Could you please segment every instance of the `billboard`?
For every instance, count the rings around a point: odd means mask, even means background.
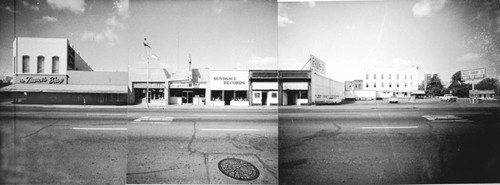
[[[310,61],[310,69],[314,71],[319,72],[322,74],[325,74],[326,72],[326,66],[325,62],[324,62],[317,58],[312,55],[311,54]]]
[[[462,80],[480,80],[485,78],[486,76],[486,69],[484,68],[479,68],[481,69],[465,70],[461,71],[461,76]]]

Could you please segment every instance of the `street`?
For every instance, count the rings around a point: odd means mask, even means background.
[[[32,184],[37,183],[52,184],[56,183],[89,184],[147,184],[198,183],[202,184],[217,183],[235,184],[239,183],[278,184],[278,146],[277,109],[169,109],[81,108],[2,107],[0,114],[2,122],[2,156],[2,183],[21,183]],[[224,175],[218,168],[219,161],[228,158],[237,158],[251,163],[260,173],[256,179],[243,181]]]
[[[280,107],[279,112],[279,151],[280,184],[372,184],[441,183],[500,182],[500,151],[499,108],[498,104],[482,105],[472,105],[461,102],[441,102],[426,104],[392,104],[383,102],[361,105],[317,106],[298,108]]]

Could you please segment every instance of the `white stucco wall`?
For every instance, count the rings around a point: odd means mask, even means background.
[[[42,74],[52,74],[52,59],[55,55],[59,57],[59,74],[67,74],[68,50],[69,41],[64,38],[40,38],[22,37],[13,40],[13,56],[12,58],[14,62],[13,69],[13,74],[23,74],[22,65],[23,60],[23,56],[29,56],[29,73],[25,74],[38,74],[38,56],[45,56],[44,66],[44,70]],[[92,71],[91,67],[78,55],[80,54],[75,53],[75,65],[79,70],[88,71]],[[14,61],[14,57],[16,58]]]
[[[39,38],[35,38],[21,37],[14,41],[13,46],[13,56],[16,57],[16,62],[14,74],[23,74],[22,65],[23,56],[29,56],[29,74],[37,74],[37,56],[45,56],[44,69],[43,74],[52,74],[52,56],[59,56],[59,74],[66,74],[67,70],[67,39]],[[18,44],[17,51],[17,58],[16,55],[16,43]]]

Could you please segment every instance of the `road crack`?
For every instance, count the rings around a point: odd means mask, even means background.
[[[137,172],[129,173],[125,174],[128,176],[129,175],[137,175],[146,174],[162,172],[170,171],[175,170],[190,168],[194,166],[200,166],[203,164],[199,164],[197,165],[188,165],[181,167],[169,168],[160,170],[156,170],[143,172]]]
[[[56,122],[49,125],[45,126],[34,132],[25,136],[21,137],[21,139],[25,139],[29,137],[33,136],[37,134],[43,130],[53,126],[59,123],[61,121],[57,120]]]
[[[197,152],[196,149],[193,149],[192,146],[193,143],[196,138],[197,130],[196,124],[197,125],[196,121],[193,121],[193,131],[194,129],[190,142],[188,144],[188,148],[187,146],[189,153],[190,151],[190,154],[196,153]]]
[[[324,129],[323,129],[319,131],[314,134],[306,136],[300,138],[298,139],[300,140],[295,143],[288,146],[278,148],[280,149],[278,150],[285,150],[303,145],[304,145],[304,143],[313,139],[321,137],[330,137],[334,138],[341,134],[339,131],[342,129],[338,124],[334,123],[333,122],[333,126],[336,127],[335,130],[331,131],[330,132]]]
[[[257,159],[270,174],[271,172],[271,174],[275,179],[279,179],[277,172],[274,171],[272,167],[266,164],[258,155],[254,154],[254,157],[257,158]]]

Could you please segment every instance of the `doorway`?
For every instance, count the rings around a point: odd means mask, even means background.
[[[182,103],[185,104],[192,104],[193,102],[193,91],[183,91],[182,94]]]
[[[268,92],[267,91],[263,91],[262,94],[262,100],[261,98],[262,102],[262,105],[267,105],[267,96]]]

